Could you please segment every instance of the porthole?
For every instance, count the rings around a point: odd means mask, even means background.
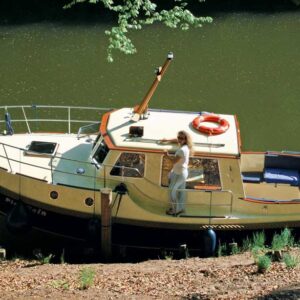
[[[89,197],[90,198],[86,198],[85,200],[85,204],[88,206],[92,206],[94,204],[94,200],[93,199]]]
[[[51,191],[50,193],[50,197],[53,199],[57,199],[58,197],[58,193],[55,191]]]

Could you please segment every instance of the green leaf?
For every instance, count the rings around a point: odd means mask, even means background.
[[[199,17],[194,15],[188,8],[189,1],[181,0],[173,0],[174,4],[170,9],[159,10],[157,4],[150,0],[125,0],[117,2],[113,0],[72,0],[62,8],[66,9],[70,8],[79,3],[86,2],[91,4],[102,3],[105,8],[113,12],[117,15],[117,24],[110,29],[104,32],[108,36],[107,59],[109,62],[113,62],[113,51],[119,51],[125,54],[133,54],[137,52],[136,48],[131,40],[127,35],[131,30],[141,30],[144,26],[153,24],[155,22],[159,22],[170,28],[179,28],[184,31],[188,30],[192,27],[199,28],[203,26],[203,24],[212,22],[212,17]],[[203,0],[199,0],[199,2],[203,2]]]

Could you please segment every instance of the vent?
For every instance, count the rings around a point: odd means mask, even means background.
[[[142,126],[130,126],[129,131],[129,137],[142,137],[144,132],[144,127]]]

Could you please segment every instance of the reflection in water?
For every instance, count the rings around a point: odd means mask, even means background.
[[[109,107],[133,106],[141,101],[153,80],[155,67],[163,62],[168,51],[173,50],[175,59],[151,100],[150,107],[157,108],[216,112],[237,114],[240,122],[244,150],[300,150],[299,136],[300,94],[300,38],[299,31],[300,25],[299,10],[290,5],[293,10],[280,9],[280,13],[276,12],[273,7],[267,13],[260,10],[215,11],[208,7],[206,12],[214,17],[214,23],[205,27],[184,32],[167,29],[160,25],[151,26],[142,31],[130,33],[139,52],[132,56],[116,55],[114,64],[106,63],[107,38],[103,32],[111,26],[106,15],[100,20],[89,22],[78,22],[78,14],[73,12],[73,19],[66,22],[63,14],[46,22],[39,21],[48,14],[41,14],[40,20],[34,15],[27,14],[22,20],[21,13],[14,18],[4,18],[0,27],[0,49],[1,79],[0,93],[1,105],[26,104],[81,105]],[[49,15],[56,16],[53,9]],[[90,16],[85,9],[85,16]],[[37,22],[29,22],[30,18]]]

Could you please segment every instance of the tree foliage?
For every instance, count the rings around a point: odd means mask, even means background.
[[[126,54],[134,54],[137,50],[131,39],[129,38],[128,34],[130,30],[141,30],[144,26],[153,24],[155,22],[160,22],[171,28],[179,28],[182,30],[188,30],[191,26],[196,27],[200,27],[205,23],[213,22],[211,17],[199,17],[194,15],[188,8],[188,3],[184,0],[173,0],[172,7],[166,9],[162,8],[151,0],[121,0],[117,1],[113,0],[74,0],[64,7],[69,8],[77,3],[86,2],[93,4],[100,2],[104,5],[105,8],[117,14],[117,26],[114,26],[105,32],[109,39],[109,44],[107,50],[108,55],[107,58],[109,62],[113,62],[113,51],[118,50]],[[199,2],[203,2],[203,0],[198,0]]]

